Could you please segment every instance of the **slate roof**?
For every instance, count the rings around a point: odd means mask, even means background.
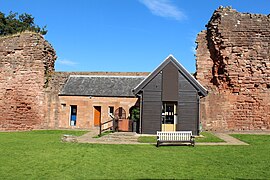
[[[145,76],[102,76],[74,75],[70,75],[67,81],[63,87],[59,95],[78,96],[95,96],[118,97],[134,97],[134,94],[132,93],[132,89],[134,89],[139,83],[145,79]]]

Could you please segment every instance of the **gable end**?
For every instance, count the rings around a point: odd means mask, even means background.
[[[142,81],[138,86],[133,89],[133,93],[136,95],[140,93],[144,88],[152,79],[156,77],[156,75],[160,73],[170,62],[174,64],[177,68],[180,73],[196,88],[200,95],[205,96],[207,95],[207,90],[191,75],[176,59],[171,55],[169,55],[159,66]]]

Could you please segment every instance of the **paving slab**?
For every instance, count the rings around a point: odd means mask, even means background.
[[[136,133],[132,132],[117,132],[108,134],[98,138],[93,138],[98,135],[98,132],[90,132],[85,134],[84,135],[77,138],[78,142],[81,143],[89,143],[108,144],[143,144],[138,142],[138,136],[136,136]]]
[[[212,132],[214,135],[221,139],[225,141],[226,142],[208,142],[202,143],[204,142],[198,143],[195,144],[197,145],[250,145],[246,143],[229,135],[230,134],[222,133]]]
[[[107,135],[97,138],[93,138],[98,135],[98,131],[92,131],[90,132],[85,134],[79,137],[77,137],[77,142],[82,143],[89,143],[108,144],[156,144],[154,143],[139,143],[138,141],[138,137],[142,136],[133,132],[119,132],[111,133]],[[221,139],[225,141],[226,142],[199,142],[195,144],[198,145],[208,145],[212,146],[227,145],[248,145],[248,144],[235,138],[231,136],[227,133],[216,132],[212,132],[214,135]],[[268,133],[264,133],[266,134],[270,134],[270,132]]]

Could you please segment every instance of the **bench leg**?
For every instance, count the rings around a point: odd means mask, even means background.
[[[157,147],[159,147],[160,144],[158,140],[156,146]]]
[[[194,148],[195,144],[195,136],[191,136],[191,144]]]

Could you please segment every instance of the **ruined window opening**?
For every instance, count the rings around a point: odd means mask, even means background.
[[[76,126],[77,116],[77,105],[71,105],[70,108],[71,112],[70,110],[71,113],[70,114],[70,126]]]

